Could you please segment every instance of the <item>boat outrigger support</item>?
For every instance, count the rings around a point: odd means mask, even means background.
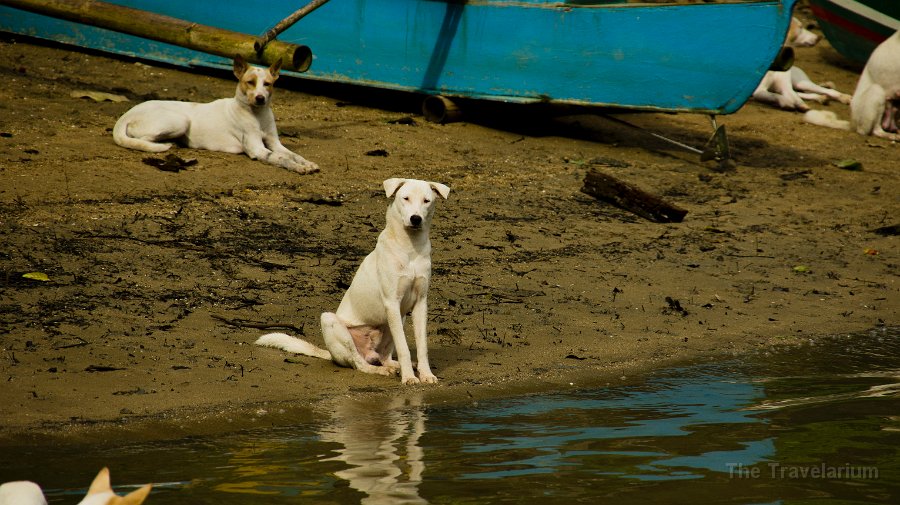
[[[724,125],[718,126],[715,115],[709,115],[713,129],[713,133],[704,146],[704,150],[701,154],[701,161],[705,161],[714,160],[722,164],[726,163],[730,158],[730,151],[726,131]]]
[[[273,40],[260,50],[254,48],[255,36],[200,24],[147,11],[96,0],[0,0],[1,5],[71,22],[82,24],[161,42],[231,59],[238,53],[252,63],[270,65],[280,59],[284,69],[303,72],[309,69],[313,58],[311,50],[306,46]]]
[[[714,132],[701,149],[694,147],[645,129],[621,119],[605,114],[600,114],[605,118],[617,123],[647,134],[655,138],[676,146],[699,155],[701,161],[707,161],[714,160],[722,164],[726,163],[730,158],[730,150],[728,144],[726,132],[724,125],[718,125],[714,115],[709,115]]]
[[[262,53],[268,43],[275,39],[281,33],[292,26],[298,21],[316,9],[328,2],[330,0],[312,0],[306,5],[278,23],[273,27],[258,37],[254,44],[254,48],[258,53]]]

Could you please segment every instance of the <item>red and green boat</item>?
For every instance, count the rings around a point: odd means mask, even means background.
[[[842,55],[856,63],[862,65],[866,63],[871,53],[878,44],[900,29],[900,1],[896,0],[810,0],[810,6],[819,23],[822,30],[832,47]]]

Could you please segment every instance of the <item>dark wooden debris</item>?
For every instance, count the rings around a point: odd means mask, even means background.
[[[638,215],[653,222],[663,223],[682,222],[688,211],[665,201],[661,198],[645,191],[632,184],[622,181],[608,174],[595,170],[590,170],[585,177],[584,185],[581,190],[584,193]]]

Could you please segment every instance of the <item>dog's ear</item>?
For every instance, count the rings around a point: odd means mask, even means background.
[[[109,469],[105,467],[100,470],[95,478],[92,482],[87,493],[88,497],[90,495],[106,492],[112,492]]]
[[[387,197],[392,197],[396,192],[406,181],[406,179],[398,178],[392,178],[384,181],[383,185]]]
[[[233,70],[234,74],[238,80],[240,80],[249,67],[249,66],[243,57],[239,54],[237,54],[234,59],[233,64]]]
[[[434,182],[429,182],[430,187],[435,191],[442,197],[447,200],[450,190],[449,187],[443,184]]]
[[[275,61],[271,65],[268,70],[274,79],[278,78],[280,70],[282,66],[282,59],[279,58]]]
[[[141,505],[150,493],[152,486],[148,484],[119,499],[117,504],[124,505]],[[110,504],[117,503],[111,501]]]

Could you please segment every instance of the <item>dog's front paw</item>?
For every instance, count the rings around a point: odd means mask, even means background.
[[[298,155],[291,153],[288,154],[280,152],[273,153],[268,157],[268,161],[273,164],[300,174],[309,174],[319,171],[318,165]]]
[[[433,374],[420,374],[419,379],[421,383],[430,384],[435,384],[438,382],[438,378]]]
[[[290,159],[291,166],[287,168],[300,174],[307,174],[320,171],[318,165],[291,151],[288,155]]]
[[[416,385],[420,383],[420,379],[414,376],[409,376],[407,377],[401,377],[401,383],[405,385]]]
[[[302,163],[298,163],[292,170],[300,174],[309,174],[314,173],[319,171],[320,169],[318,165],[314,163],[304,159]]]

